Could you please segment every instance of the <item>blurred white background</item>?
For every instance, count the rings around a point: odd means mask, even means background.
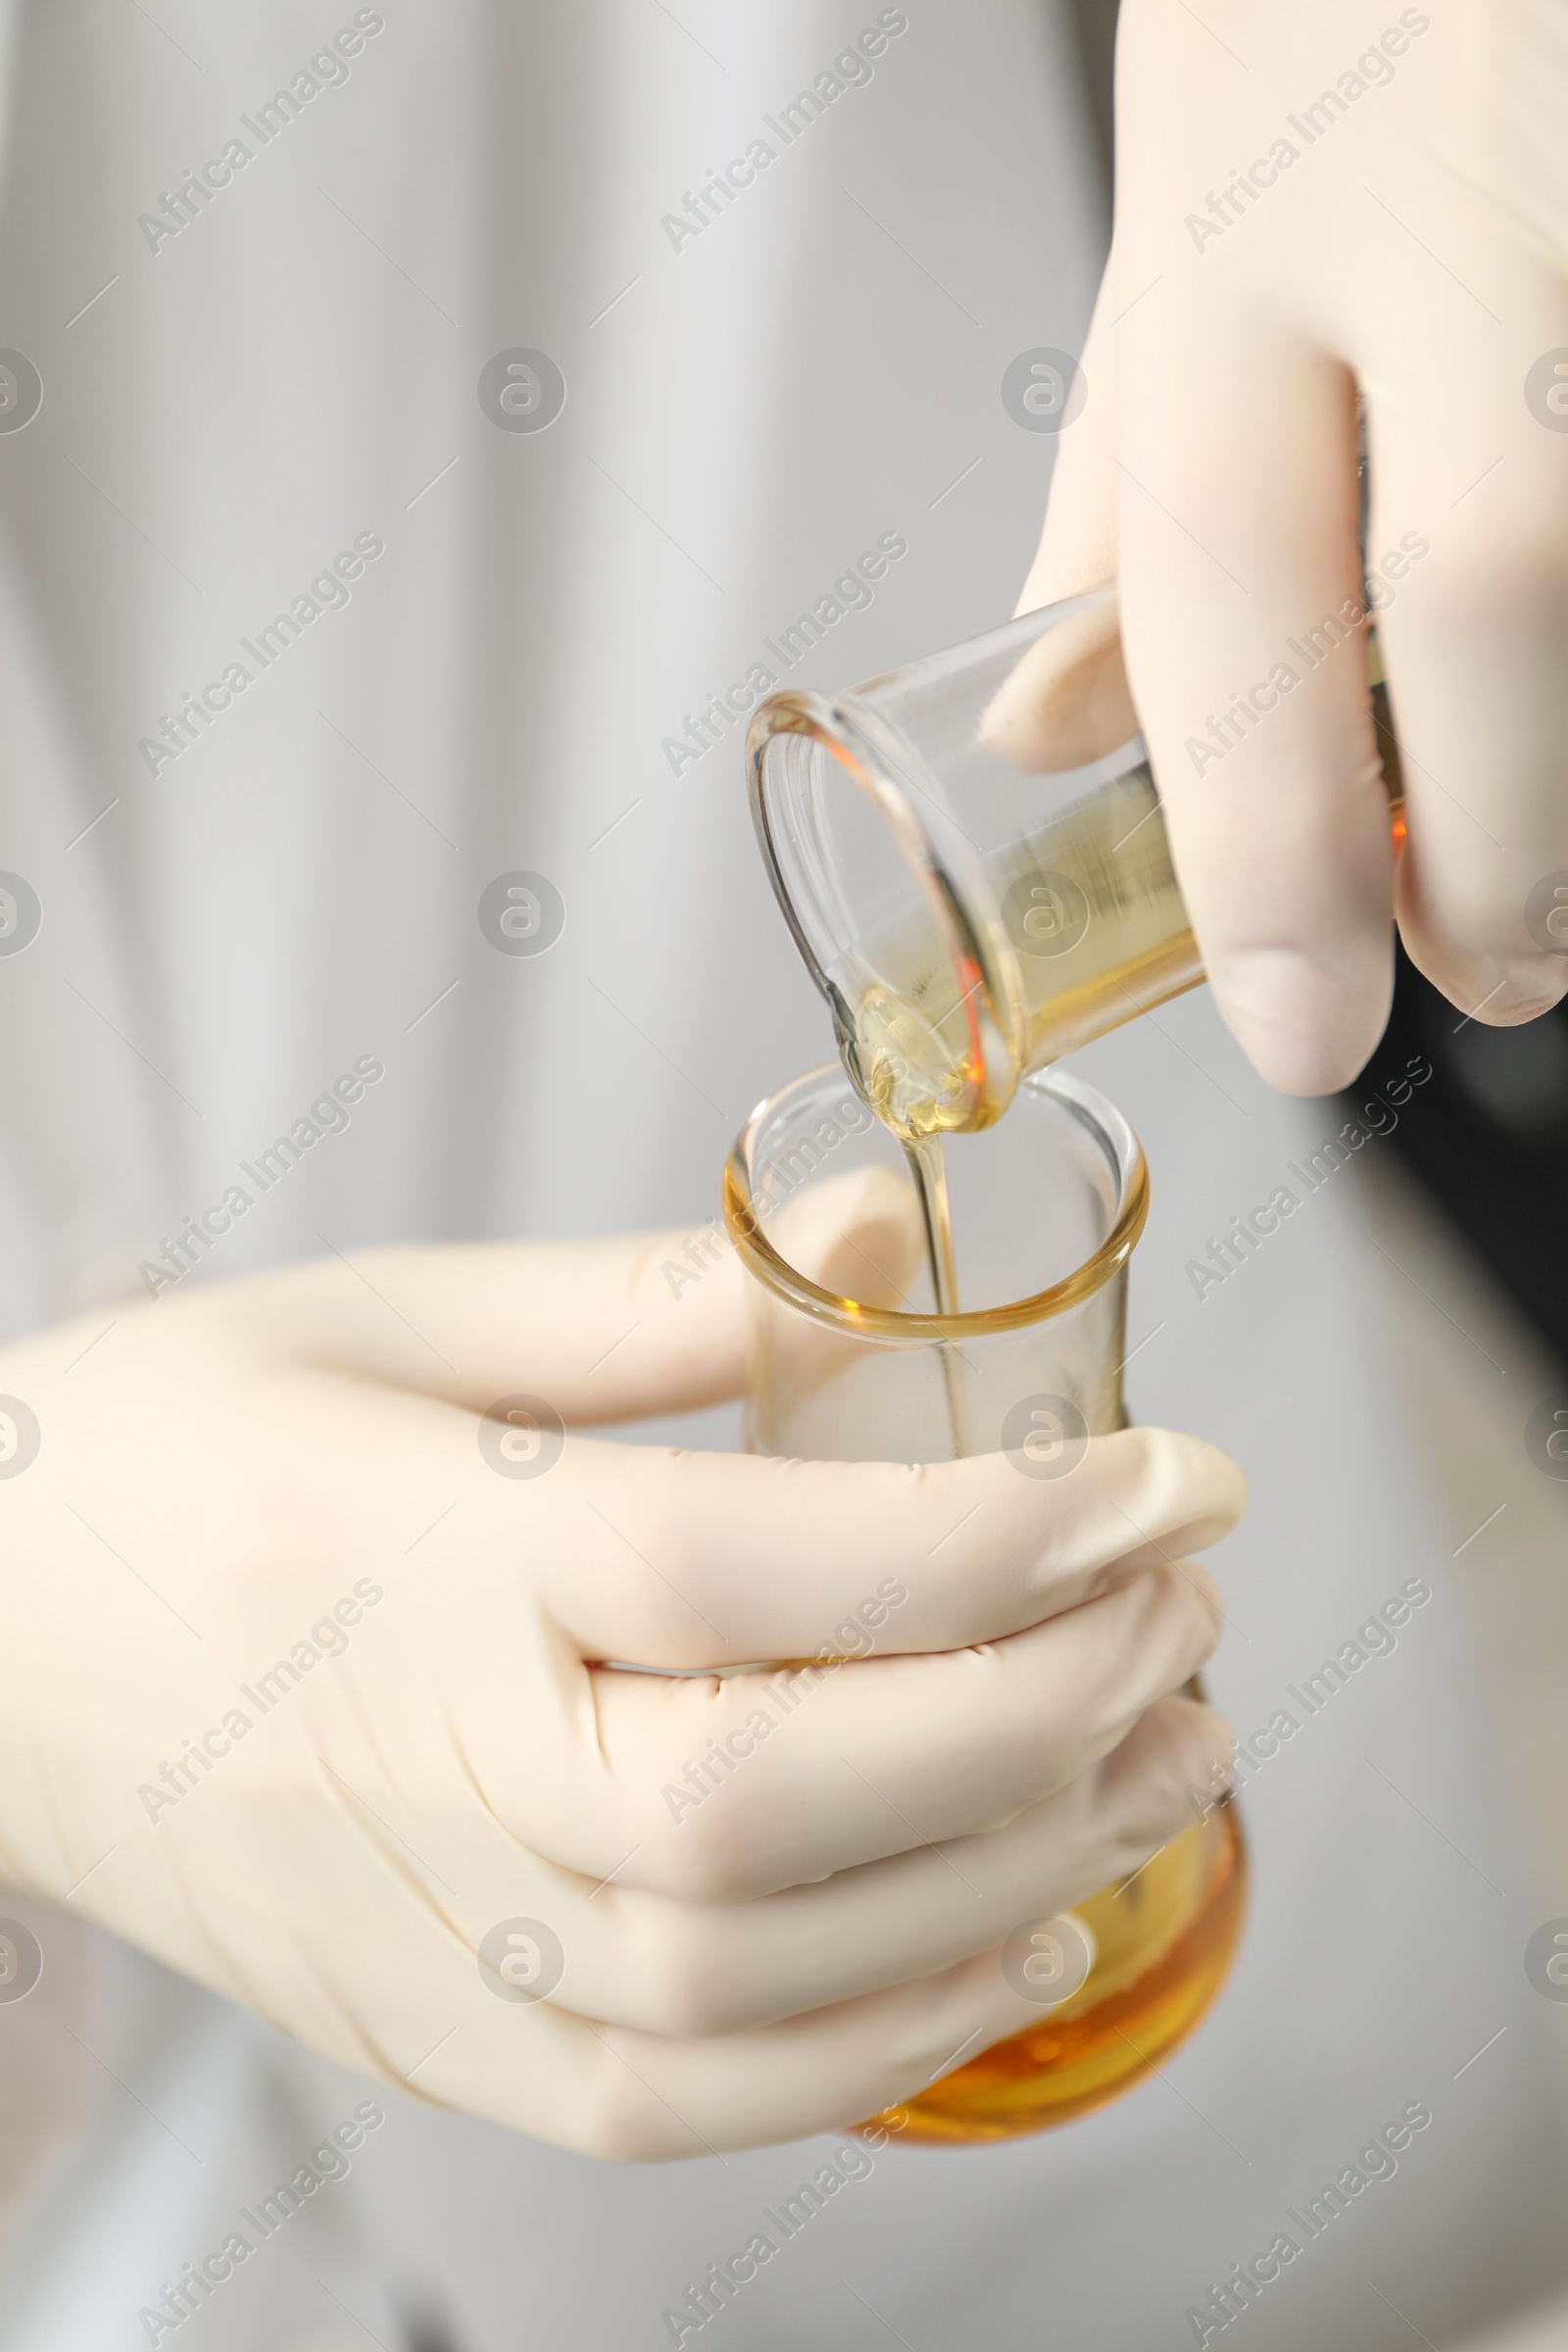
[[[746,810],[739,728],[674,772],[665,745],[884,533],[906,541],[867,607],[835,619],[795,675],[845,683],[1003,618],[1033,548],[1054,445],[1004,410],[1000,378],[1020,350],[1080,345],[1107,231],[1100,137],[1077,27],[1051,0],[973,0],[965,10],[610,0],[575,9],[386,0],[345,78],[319,90],[265,145],[242,127],[357,12],[309,0],[7,0],[0,337],[42,376],[43,408],[0,448],[0,862],[39,893],[40,935],[0,968],[0,1302],[10,1331],[125,1296],[146,1261],[361,1054],[386,1075],[213,1250],[191,1282],[372,1243],[708,1222],[728,1139],[759,1096],[829,1053],[828,1029],[767,893]],[[1185,2314],[1409,2100],[1434,2124],[1238,2326],[1269,2352],[1439,2343],[1563,2281],[1567,2013],[1526,1981],[1525,1941],[1568,1902],[1561,1791],[1564,1501],[1526,1454],[1524,1420],[1559,1374],[1379,1140],[1235,1280],[1200,1302],[1183,1266],[1346,1113],[1266,1094],[1200,993],[1083,1057],[1145,1137],[1156,1205],[1134,1270],[1132,1406],[1227,1444],[1253,1479],[1252,1514],[1216,1559],[1235,1625],[1210,1679],[1245,1735],[1412,1575],[1434,1603],[1260,1775],[1248,1800],[1254,1910],[1230,1993],[1191,2046],[1123,2103],[1041,2140],[951,2154],[896,2150],[721,2322],[732,2347],[1054,2343],[1113,2351],[1194,2340]],[[667,2343],[661,2310],[803,2176],[805,2148],[625,2173],[420,2107],[411,2089],[346,2180],[179,2334],[242,2352],[373,2340],[408,2350]],[[13,2224],[0,2301],[5,2352],[145,2344],[136,2311],[365,2088],[125,1951],[104,1951],[83,2034],[88,2126]],[[176,760],[150,766],[138,747],[362,533],[385,550]],[[498,954],[476,918],[486,885],[518,868],[552,879],[566,922],[546,955]],[[547,353],[567,390],[547,430],[506,432],[480,407],[480,371],[511,349]],[[873,67],[786,146],[763,127],[864,28],[900,20]],[[236,134],[255,150],[242,172],[157,250],[139,220]],[[759,134],[781,151],[727,210],[677,244],[662,221]],[[62,2027],[32,2005],[0,2011],[0,2070]]]

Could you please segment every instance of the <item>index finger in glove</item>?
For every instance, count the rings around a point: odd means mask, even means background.
[[[483,1515],[469,1526],[484,1554],[483,1575],[503,1609],[508,1592],[545,1606],[577,1657],[667,1669],[720,1668],[871,1648],[931,1652],[1001,1639],[1095,1594],[1119,1571],[1213,1544],[1238,1520],[1246,1484],[1230,1457],[1199,1438],[1141,1428],[1087,1442],[1081,1459],[1060,1478],[1033,1478],[1001,1452],[934,1465],[792,1461],[760,1456],[668,1452],[567,1436],[562,1460],[538,1481],[495,1481],[476,1457],[467,1484]]]

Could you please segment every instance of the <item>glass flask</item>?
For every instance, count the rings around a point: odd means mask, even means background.
[[[908,1158],[835,1064],[794,1082],[760,1106],[736,1141],[723,1177],[724,1220],[746,1269],[752,1358],[747,1443],[753,1450],[793,1457],[928,1462],[1002,1450],[1023,1477],[1071,1477],[1091,1437],[1127,1426],[1122,1394],[1128,1265],[1148,1212],[1148,1177],[1140,1144],[1119,1112],[1090,1086],[1062,1071],[1024,1075],[1006,1119],[994,1133],[950,1135],[945,1146],[951,1216],[964,1274],[964,1312],[937,1312]],[[1195,1805],[1193,1823],[1125,1882],[1089,1896],[1070,1916],[1094,1964],[1067,1998],[1042,2003],[1040,2020],[936,2081],[898,2111],[896,2129],[912,2140],[957,2142],[1013,2137],[1064,2121],[1128,2089],[1195,2027],[1225,1981],[1245,1905],[1245,1862],[1237,1810],[1223,1799]]]
[[[1163,816],[1123,670],[1115,588],[1111,584],[1019,617],[980,637],[834,695],[792,690],[771,695],[754,714],[746,746],[753,814],[768,874],[804,959],[829,1004],[845,1068],[864,1100],[906,1139],[990,1126],[1010,1102],[1021,1077],[1201,980],[1202,966],[1173,867]],[[1369,687],[1396,845],[1402,836],[1399,767],[1374,633],[1368,632]]]

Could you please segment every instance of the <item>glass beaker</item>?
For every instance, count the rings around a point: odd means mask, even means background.
[[[1148,1178],[1140,1144],[1119,1112],[1087,1084],[1062,1071],[1025,1076],[1007,1118],[994,1134],[954,1136],[946,1145],[952,1212],[965,1267],[965,1312],[941,1315],[931,1295],[915,1194],[904,1152],[833,1064],[788,1086],[758,1108],[733,1147],[722,1186],[726,1226],[746,1268],[752,1353],[747,1441],[751,1449],[795,1457],[926,1462],[1002,1449],[1024,1476],[1070,1477],[1091,1437],[1123,1428],[1127,1267],[1147,1215]],[[1126,1882],[1088,1897],[1071,1915],[1088,1929],[1096,1961],[1079,1989],[1027,2028],[944,2077],[898,2111],[905,2137],[957,2142],[1015,2136],[1069,2119],[1130,2087],[1197,2025],[1228,1972],[1245,1903],[1245,1861],[1236,1808],[1224,1799],[1195,1809],[1195,1821]]]
[[[747,737],[753,817],[773,887],[809,972],[830,1004],[845,1068],[864,1100],[904,1137],[958,1132],[992,1124],[1010,1102],[1019,1079],[1204,977],[1172,862],[1164,820],[1122,664],[1115,587],[1106,584],[841,693],[776,692],[757,710]],[[1368,631],[1369,689],[1397,847],[1402,835],[1399,765],[1374,632]],[[1239,741],[1259,710],[1241,706],[1212,719],[1220,742]]]

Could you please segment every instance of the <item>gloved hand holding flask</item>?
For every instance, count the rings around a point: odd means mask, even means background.
[[[1022,1480],[1002,1455],[931,1466],[769,1460],[608,1443],[587,1429],[734,1396],[746,1376],[740,1268],[722,1249],[699,1280],[670,1284],[679,1234],[582,1245],[416,1249],[322,1262],[48,1329],[0,1352],[0,1561],[7,1638],[0,1655],[0,1879],[94,1920],[337,2059],[410,2091],[605,2157],[667,2157],[803,2136],[923,2087],[958,2044],[996,2041],[1035,2014],[1004,1979],[995,1949],[1019,1918],[1061,1910],[1165,1842],[1229,1751],[1217,1719],[1177,1694],[1217,1639],[1214,1589],[1187,1553],[1219,1538],[1241,1511],[1240,1473],[1201,1441],[1141,1431],[1107,1439],[1063,1486]],[[683,1670],[858,1652],[814,1687],[733,1675],[609,1672],[606,1660]],[[875,1201],[854,1201],[816,1249],[882,1247]],[[955,1909],[949,1855],[980,1892]]]

